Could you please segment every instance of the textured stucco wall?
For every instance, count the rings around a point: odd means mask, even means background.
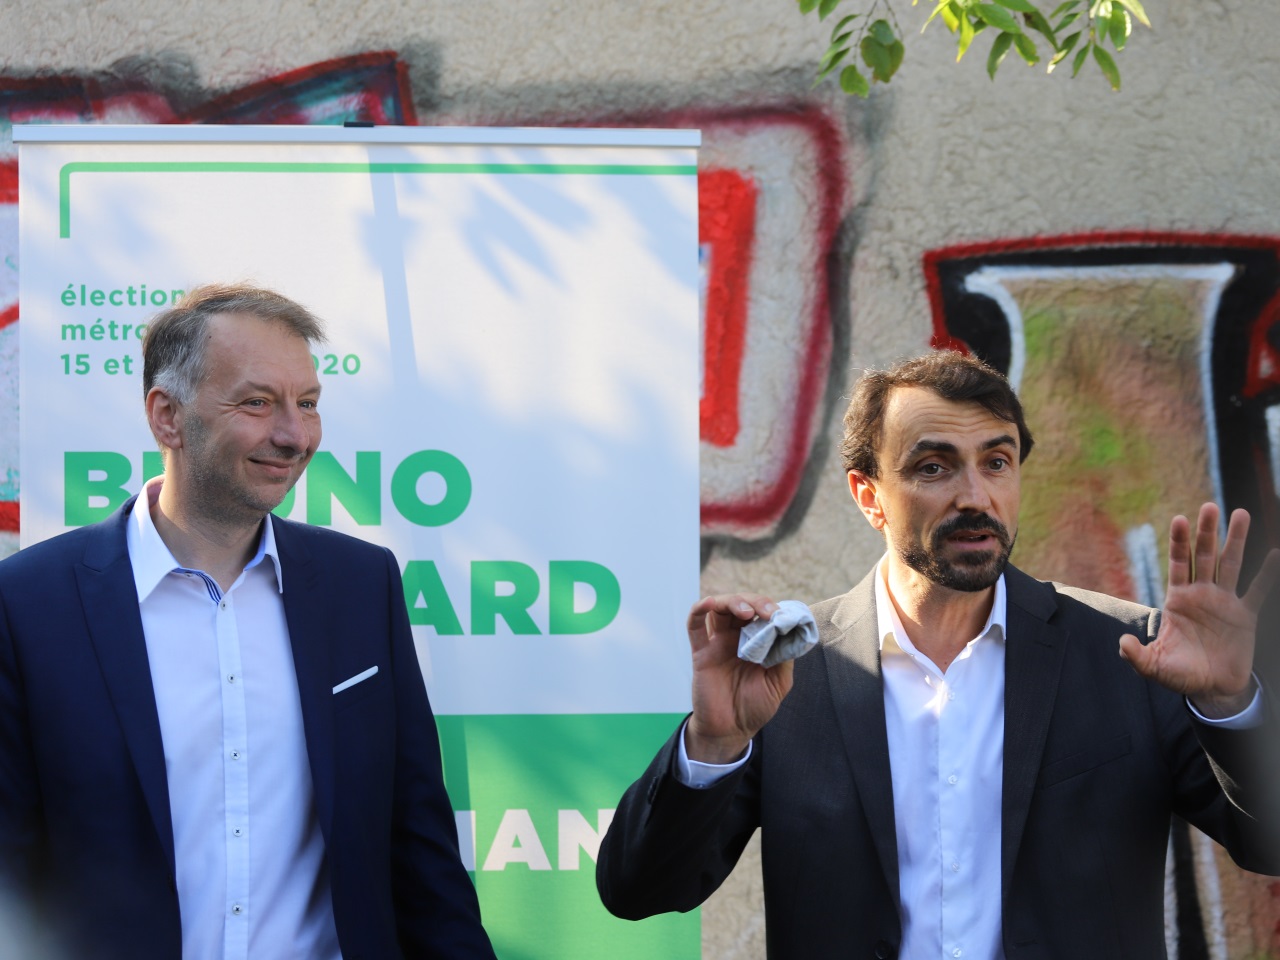
[[[1159,485],[1157,534],[1171,511],[1195,509],[1185,498],[1216,494],[1276,515],[1266,413],[1276,402],[1270,341],[1280,209],[1280,129],[1269,106],[1280,83],[1280,20],[1255,0],[1177,0],[1149,3],[1156,31],[1139,31],[1120,60],[1126,90],[1113,95],[1090,64],[1080,79],[1046,78],[1009,59],[994,85],[983,71],[986,40],[959,67],[940,27],[912,39],[899,78],[863,103],[809,84],[827,31],[788,0],[719,0],[698,4],[653,0],[469,0],[463,4],[398,0],[166,3],[155,0],[0,0],[0,478],[0,501],[16,499],[16,191],[7,122],[28,116],[111,121],[266,117],[283,103],[295,119],[342,118],[335,103],[354,89],[420,123],[694,123],[705,130],[702,168],[736,175],[703,217],[747,217],[750,241],[733,219],[711,243],[713,266],[736,263],[738,272],[709,276],[708,314],[739,347],[724,362],[740,379],[715,400],[737,417],[737,427],[704,447],[704,592],[742,587],[811,601],[844,591],[874,563],[881,544],[851,506],[835,452],[842,395],[854,371],[927,348],[934,334],[969,331],[955,285],[988,262],[1042,268],[1044,289],[1010,292],[1026,330],[1026,368],[1037,376],[1042,450],[1064,435],[1088,437],[1085,460],[1109,441],[1131,450],[1163,423],[1179,425],[1143,466],[1158,475],[1161,458],[1183,453],[1193,466],[1176,492]],[[1241,878],[1196,847],[1207,957],[1280,955],[1278,888]],[[1135,569],[1143,554],[1124,537],[1149,521],[1130,515],[1112,464],[1090,462],[1099,491],[1090,530],[1114,547],[1116,562],[1102,572],[1046,543],[1018,556],[1031,569],[1153,599]],[[718,958],[764,956],[759,877],[753,852],[705,911],[705,955]],[[1227,333],[1208,363],[1245,419],[1220,423],[1234,445],[1223,458],[1207,451],[1215,414],[1178,406],[1202,386],[1200,332],[1208,322]],[[1242,249],[1260,291],[1248,302],[1222,301],[1180,282],[1168,263],[1227,262],[1243,277]],[[1081,459],[1047,458],[1043,484],[1068,496]],[[323,62],[378,51],[389,52],[369,74]],[[1168,392],[1107,393],[1117,383],[1183,383]],[[1042,337],[1045,315],[1064,304],[1070,320]],[[932,298],[925,256],[932,251],[940,267]],[[898,0],[904,28],[923,16]],[[1110,350],[1108,336],[1122,327],[1127,349]],[[1077,409],[1076,399],[1096,395],[1100,409]],[[1135,405],[1154,405],[1145,420],[1131,416]]]

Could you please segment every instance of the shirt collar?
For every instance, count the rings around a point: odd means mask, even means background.
[[[145,484],[134,505],[126,533],[127,547],[139,602],[145,601],[165,577],[173,571],[184,569],[176,560],[160,535],[151,516],[150,508],[157,501],[163,481],[163,476],[153,478]],[[267,514],[255,555],[246,566],[246,570],[253,568],[267,558],[271,560],[278,591],[283,593],[283,579],[271,516]]]
[[[878,632],[882,653],[898,652],[915,653],[916,649],[902,625],[894,605],[886,580],[887,565],[883,557],[877,566],[874,584]],[[996,583],[992,607],[986,622],[971,644],[988,637],[997,642],[1003,642],[1007,634],[1007,598],[1005,580],[1003,572]]]

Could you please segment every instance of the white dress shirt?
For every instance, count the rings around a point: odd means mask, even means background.
[[[922,958],[1001,958],[1001,809],[1004,731],[1006,600],[1004,577],[997,580],[991,612],[983,627],[944,672],[918,650],[904,631],[889,596],[882,563],[875,581],[876,601],[899,867],[903,960]]]
[[[269,516],[255,556],[225,594],[208,574],[180,567],[160,537],[147,507],[157,499],[162,479],[149,481],[134,507],[127,531],[127,546],[135,580],[163,744],[174,840],[184,960],[340,960],[323,840],[316,815],[298,689],[282,597],[284,584]]]

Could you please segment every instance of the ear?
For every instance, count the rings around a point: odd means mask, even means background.
[[[855,502],[873,528],[879,531],[883,530],[886,520],[878,496],[876,481],[859,471],[852,470],[847,473],[848,482],[851,494]]]
[[[159,444],[168,449],[179,449],[182,445],[182,427],[183,415],[181,405],[160,387],[153,387],[148,393],[145,399],[145,412],[152,433]]]

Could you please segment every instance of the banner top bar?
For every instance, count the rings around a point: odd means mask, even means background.
[[[253,143],[456,144],[536,146],[601,146],[679,148],[700,147],[702,134],[697,129],[480,127],[450,126],[397,126],[343,127],[322,125],[52,124],[16,124],[11,128],[14,143]]]

